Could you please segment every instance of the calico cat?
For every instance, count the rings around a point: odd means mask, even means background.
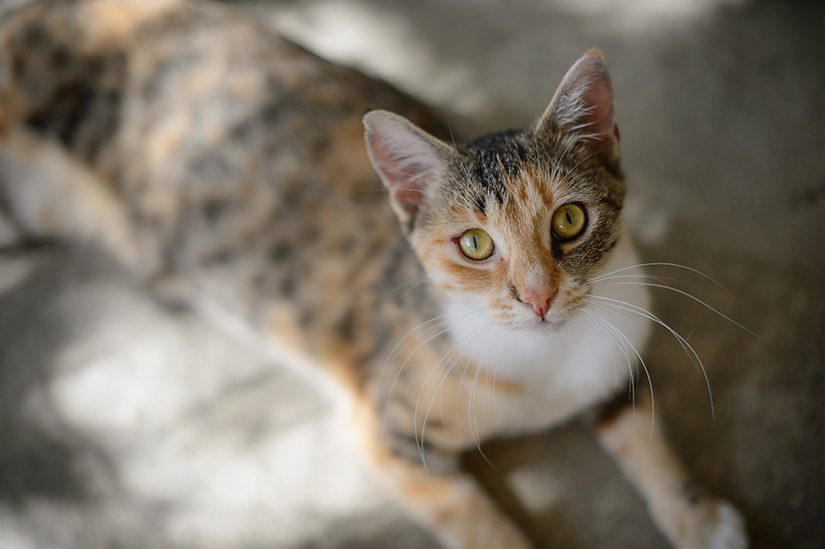
[[[570,68],[540,119],[528,129],[500,132],[457,146],[427,108],[377,80],[322,60],[219,5],[173,0],[83,0],[37,3],[6,17],[0,31],[0,197],[5,223],[25,239],[56,238],[92,241],[120,259],[155,289],[241,325],[291,360],[317,365],[347,388],[357,407],[356,425],[365,454],[412,516],[448,547],[528,548],[529,541],[458,466],[459,453],[492,437],[545,429],[581,414],[591,414],[597,435],[645,499],[656,524],[675,547],[745,547],[742,517],[727,502],[699,493],[668,448],[642,384],[630,400],[652,321],[644,287],[603,284],[614,273],[640,264],[620,217],[625,193],[609,73],[599,52],[591,49]]]

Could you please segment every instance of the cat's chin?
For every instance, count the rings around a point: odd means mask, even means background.
[[[565,323],[564,319],[551,318],[546,320],[541,320],[537,318],[532,318],[517,322],[512,322],[502,326],[509,331],[525,333],[530,333],[549,336],[554,334],[560,330]]]

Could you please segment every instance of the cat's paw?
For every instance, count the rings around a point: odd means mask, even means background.
[[[501,534],[500,538],[496,540],[491,546],[492,547],[511,549],[532,549],[533,547],[532,543],[519,531],[514,528],[511,531]]]
[[[718,499],[708,498],[684,513],[677,522],[672,538],[674,545],[680,549],[747,549],[748,543],[745,522],[741,514],[729,503]]]
[[[521,531],[508,520],[503,519],[501,520],[491,520],[488,524],[480,525],[472,535],[462,541],[458,546],[464,549],[532,549],[533,545]]]

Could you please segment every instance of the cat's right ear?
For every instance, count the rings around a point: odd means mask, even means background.
[[[424,209],[428,201],[433,195],[434,186],[446,171],[450,156],[454,153],[454,149],[416,126],[401,116],[385,111],[377,110],[367,113],[364,117],[365,136],[368,154],[375,169],[389,193],[391,204],[406,231],[411,231],[418,214]]]

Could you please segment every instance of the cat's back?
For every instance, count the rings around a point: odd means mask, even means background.
[[[114,160],[144,160],[144,170],[180,180],[192,180],[191,173],[208,180],[218,171],[240,173],[232,163],[252,162],[255,157],[286,151],[303,156],[302,170],[322,166],[331,169],[339,180],[349,175],[375,180],[364,153],[360,118],[367,109],[393,106],[432,127],[428,110],[384,83],[319,58],[219,4],[178,0],[76,0],[56,2],[37,2],[9,15],[0,26],[2,52],[0,78],[4,118],[60,140],[68,149],[92,165],[132,180],[144,174],[123,174],[140,163],[116,166]],[[346,167],[359,173],[342,173],[336,154],[347,157]],[[352,148],[346,153],[327,150],[332,146]]]
[[[7,17],[0,26],[0,106],[0,131],[16,125],[61,144],[72,157],[92,168],[124,203],[141,242],[164,272],[206,287],[221,301],[263,324],[280,326],[281,316],[302,333],[343,333],[344,339],[357,340],[353,325],[367,333],[378,320],[355,315],[354,310],[374,310],[388,289],[419,275],[365,152],[361,116],[371,108],[392,109],[431,129],[435,124],[427,109],[382,82],[325,61],[216,3],[175,0],[83,0],[62,2],[38,2]],[[292,303],[285,314],[279,303]]]

